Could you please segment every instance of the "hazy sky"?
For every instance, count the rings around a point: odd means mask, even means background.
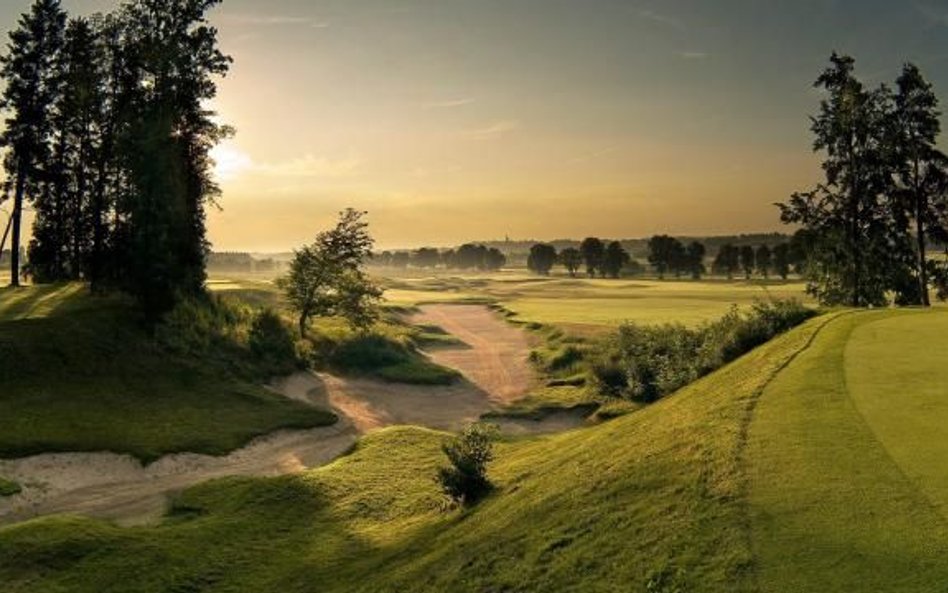
[[[948,99],[948,0],[400,0],[227,0],[214,14],[224,49],[236,59],[232,73],[221,85],[217,109],[239,134],[218,151],[224,190],[223,211],[210,216],[211,237],[217,249],[285,250],[305,242],[347,205],[370,211],[374,233],[383,247],[451,244],[486,238],[636,237],[658,232],[701,234],[772,230],[780,227],[773,203],[813,184],[819,177],[818,161],[810,153],[808,118],[820,99],[810,86],[834,49],[855,55],[861,77],[872,82],[895,79],[902,61],[916,61]],[[7,30],[30,2],[26,0],[1,0],[0,22]],[[116,5],[107,0],[63,0],[66,7],[80,14]]]

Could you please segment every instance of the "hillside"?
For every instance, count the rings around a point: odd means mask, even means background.
[[[50,518],[0,530],[0,578],[10,591],[554,591],[933,591],[948,578],[948,532],[945,528],[944,438],[936,439],[948,410],[939,400],[946,371],[910,339],[918,329],[937,344],[945,339],[948,314],[872,312],[821,316],[656,405],[606,424],[550,437],[508,441],[500,446],[493,474],[499,489],[470,512],[445,509],[433,478],[443,434],[412,428],[388,429],[366,437],[353,454],[329,466],[297,476],[274,479],[234,479],[206,484],[183,493],[166,523],[150,528],[122,529],[88,519]],[[895,345],[900,351],[889,365],[865,365],[862,358],[879,356]],[[924,371],[909,374],[908,359]]]

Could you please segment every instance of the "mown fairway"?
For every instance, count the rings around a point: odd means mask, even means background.
[[[0,291],[0,428],[0,457],[19,457],[46,452],[105,451],[131,454],[143,460],[154,460],[166,453],[185,451],[220,455],[243,445],[255,437],[283,428],[306,428],[335,422],[333,414],[281,398],[250,382],[241,380],[209,361],[187,359],[163,353],[143,331],[130,306],[122,300],[89,297],[80,285],[61,285]]]
[[[543,278],[514,273],[489,276],[455,276],[389,279],[386,296],[393,303],[410,305],[422,302],[451,302],[477,300],[495,301],[517,314],[519,320],[557,325],[583,335],[601,333],[626,321],[650,324],[676,322],[693,325],[723,316],[733,305],[748,306],[757,300],[771,298],[794,298],[806,300],[803,284],[798,282],[723,280],[690,281],[684,280],[605,280],[561,277]]]

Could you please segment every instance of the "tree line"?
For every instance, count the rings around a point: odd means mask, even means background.
[[[71,18],[57,0],[36,0],[11,33],[7,53],[0,58],[0,75],[6,85],[0,101],[7,127],[0,138],[7,176],[2,199],[12,200],[12,283],[17,286],[24,271],[38,282],[85,280],[97,291],[118,287],[136,296],[151,319],[170,309],[179,297],[203,293],[208,245],[205,229],[205,211],[221,193],[212,178],[210,150],[233,130],[217,122],[207,103],[217,95],[215,79],[227,73],[232,60],[218,49],[217,30],[208,23],[206,13],[222,0],[127,0],[114,13]],[[30,204],[36,213],[26,270],[21,270],[20,252],[22,212]]]
[[[468,243],[456,249],[441,250],[434,248],[423,248],[413,251],[386,251],[373,255],[371,263],[377,266],[397,268],[405,268],[412,267],[422,269],[430,269],[439,268],[460,270],[499,271],[507,265],[507,256],[497,248],[489,247],[475,243]]]
[[[941,131],[939,102],[933,88],[916,65],[906,63],[893,88],[885,83],[870,89],[855,75],[855,61],[850,57],[833,53],[828,66],[814,85],[826,94],[811,122],[815,151],[823,154],[824,179],[812,190],[795,194],[787,202],[779,205],[783,222],[803,227],[807,243],[804,270],[810,292],[826,304],[860,307],[885,305],[893,300],[898,304],[930,305],[929,291],[934,286],[945,297],[948,278],[946,264],[927,257],[931,242],[948,243],[948,158],[937,146]]]

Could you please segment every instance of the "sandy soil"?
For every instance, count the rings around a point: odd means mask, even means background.
[[[42,455],[18,460],[0,460],[0,474],[25,486],[22,495],[0,500],[0,526],[39,516],[60,513],[82,514],[112,520],[127,525],[153,522],[166,511],[169,495],[200,482],[226,476],[271,476],[292,473],[329,463],[351,448],[360,434],[388,426],[407,424],[454,431],[500,405],[525,396],[535,379],[527,359],[530,346],[527,335],[508,324],[484,307],[440,305],[425,307],[412,321],[440,326],[467,344],[462,348],[442,348],[428,354],[438,363],[460,370],[466,379],[450,387],[418,387],[300,372],[271,387],[287,397],[316,406],[335,409],[341,420],[334,426],[306,431],[280,431],[257,440],[224,458],[190,454],[170,455],[146,467],[130,456],[107,453]],[[567,430],[582,425],[582,418],[570,415],[537,422],[512,420],[498,422],[507,434],[531,434]]]

